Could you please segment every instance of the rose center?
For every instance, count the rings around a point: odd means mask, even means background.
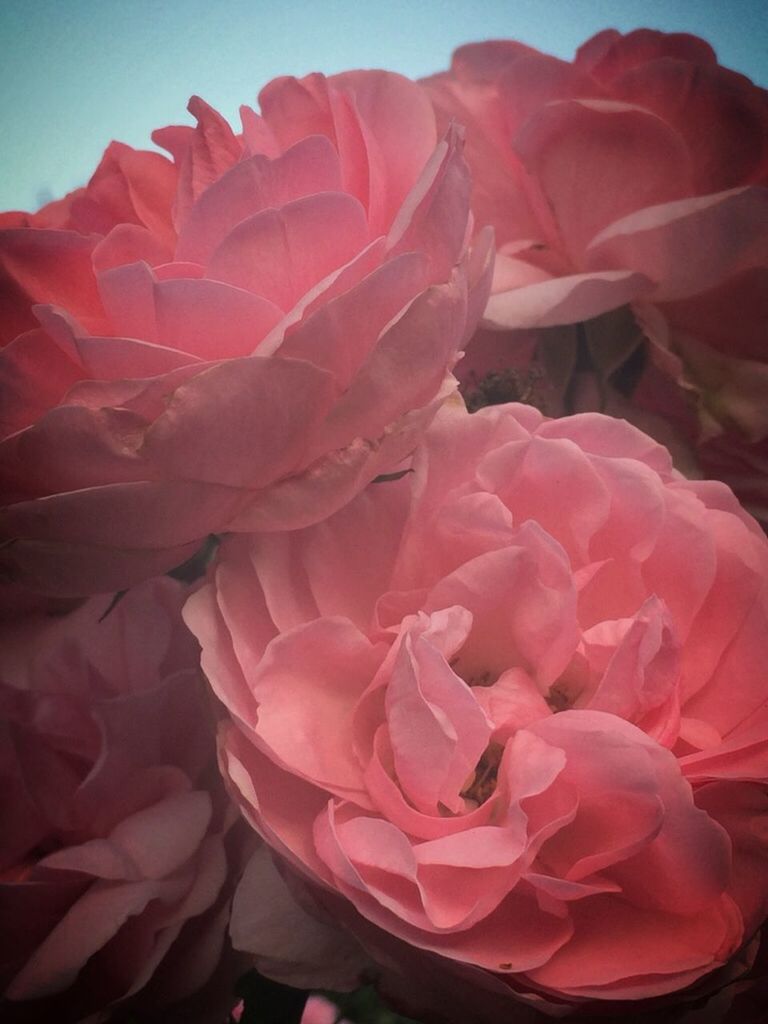
[[[487,800],[495,790],[497,781],[498,769],[503,753],[503,748],[499,743],[491,742],[480,758],[475,769],[467,779],[460,795],[465,799],[475,802],[478,806]]]

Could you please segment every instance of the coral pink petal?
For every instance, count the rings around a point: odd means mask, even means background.
[[[486,82],[495,80],[515,62],[519,59],[542,56],[539,51],[520,42],[512,40],[491,40],[491,41],[466,44],[456,49],[452,56],[451,69],[460,81],[464,80]]]
[[[32,424],[51,407],[57,404],[73,384],[83,376],[83,371],[72,359],[67,357],[45,331],[37,329],[20,336],[0,351],[0,379],[3,391],[3,401],[0,416],[0,438]],[[39,378],[35,373],[36,367],[46,365],[46,374]]]
[[[255,957],[259,971],[270,978],[293,986],[344,990],[357,986],[360,969],[367,964],[367,959],[352,937],[331,922],[312,915],[300,904],[274,864],[268,848],[261,845],[252,856],[247,865],[234,897],[230,926],[233,945]],[[328,1024],[335,1024],[336,1013],[328,1018]],[[309,1024],[306,1011],[301,1024]]]
[[[455,664],[455,669],[466,679],[497,675],[515,665],[525,668],[541,685],[548,686],[559,676],[572,656],[577,642],[574,593],[568,564],[562,549],[533,522],[528,522],[518,531],[519,543],[480,555],[464,564],[438,582],[431,590],[423,606],[427,612],[460,604],[474,615],[472,631]]]
[[[320,305],[287,334],[278,351],[281,356],[308,360],[333,374],[339,388],[343,391],[352,384],[355,375],[373,350],[381,332],[428,284],[427,261],[421,253],[409,252],[393,258],[367,275],[356,285]]]
[[[712,46],[703,39],[688,33],[667,33],[656,30],[642,28],[622,35],[613,30],[605,30],[586,42],[577,52],[576,66],[582,66],[599,81],[609,83],[626,72],[658,59],[668,58],[704,65],[717,64],[717,58]]]
[[[466,293],[460,279],[450,285],[433,287],[421,293],[397,320],[385,330],[350,386],[336,404],[316,441],[318,450],[340,448],[356,437],[378,437],[387,425],[412,409],[425,405],[438,390],[449,369],[464,329],[466,310]]]
[[[280,762],[310,781],[336,790],[359,791],[363,789],[360,767],[354,756],[351,731],[352,715],[356,702],[380,664],[381,654],[353,625],[342,619],[320,619],[280,636],[269,645],[256,674],[248,681],[259,708],[258,734]]]
[[[97,239],[72,232],[19,228],[0,231],[0,343],[4,344],[23,332],[37,326],[31,313],[31,306],[36,303],[51,303],[64,306],[86,325],[99,323],[103,315],[91,265],[91,255]]]
[[[590,559],[591,541],[609,519],[611,511],[611,493],[590,459],[569,440],[534,436],[526,446],[512,445],[499,448],[485,459],[480,471],[481,479],[500,495],[516,522],[535,521],[553,538],[561,544],[570,557],[574,566]],[[553,487],[555,479],[558,487],[567,487],[573,499],[572,513],[566,520],[556,506]]]
[[[579,261],[594,236],[612,222],[641,208],[678,199],[690,193],[691,162],[686,148],[678,136],[658,118],[640,109],[619,103],[599,100],[566,100],[544,106],[526,123],[514,141],[514,146],[529,171],[535,175],[552,209],[568,252],[573,260]],[[590,202],[584,203],[585,193],[591,196]]]
[[[282,313],[278,307],[260,296],[216,281],[182,278],[159,282],[154,289],[157,342],[186,353],[211,360],[250,355],[262,339],[280,320]]]
[[[692,155],[699,193],[721,191],[744,183],[756,181],[768,155],[768,108],[759,92],[748,78],[715,64],[704,65],[685,60],[663,59],[634,67],[612,83],[612,93],[625,102],[638,104],[662,117],[685,141]]]
[[[650,997],[677,990],[721,964],[737,949],[741,939],[741,924],[731,902],[724,899],[696,915],[676,916],[657,910],[646,910],[626,905],[624,913],[617,915],[610,896],[599,896],[572,904],[575,934],[547,963],[528,973],[533,982],[562,994],[585,997],[604,997],[604,986],[611,986],[612,997],[637,998]]]
[[[378,71],[353,71],[334,76],[330,80],[334,88],[350,95],[364,134],[370,172],[369,207],[382,202],[381,212],[372,217],[371,231],[377,233],[384,232],[427,162],[437,142],[434,113],[427,97],[417,85],[399,74]]]
[[[225,778],[231,783],[231,790],[242,807],[247,817],[275,850],[303,869],[307,868],[322,876],[327,876],[327,871],[317,854],[311,833],[305,823],[313,821],[325,811],[328,803],[328,793],[302,780],[296,775],[279,767],[230,724],[225,724],[221,730],[219,742],[220,766]]]
[[[263,494],[255,495],[230,523],[230,529],[245,532],[297,529],[323,521],[346,504],[377,476],[395,470],[413,451],[439,407],[453,389],[450,385],[427,406],[406,415],[375,439],[357,438],[341,449],[320,457],[303,472],[279,482]]]
[[[190,481],[142,481],[95,487],[52,495],[33,502],[21,502],[5,508],[0,519],[3,536],[68,544],[109,545],[130,549],[173,547],[203,539],[210,531],[210,525],[216,522],[221,529],[241,498],[230,488],[205,485]],[[15,545],[11,545],[4,553],[9,555]]]
[[[92,410],[77,406],[64,405],[54,409],[28,429],[7,439],[0,447],[0,463],[8,490],[7,497],[18,501],[47,494],[59,489],[71,491],[84,487],[98,486],[105,475],[115,482],[141,480],[145,467],[136,453],[136,446],[146,425],[143,420],[125,409],[107,409]],[[23,476],[18,473],[19,463],[24,466]]]
[[[176,254],[178,260],[205,263],[216,248],[236,225],[250,216],[270,207],[278,208],[291,201],[320,192],[340,191],[341,181],[338,157],[331,143],[323,136],[313,135],[298,142],[274,160],[258,154],[234,165],[208,188],[191,210],[180,232]]]
[[[668,480],[673,473],[672,459],[668,450],[641,430],[624,420],[592,413],[584,413],[564,418],[555,418],[543,421],[537,430],[538,436],[550,438],[569,438],[586,453],[620,459],[627,458],[640,461],[660,475],[664,480]]]
[[[440,651],[415,631],[404,635],[396,658],[392,666],[385,704],[396,773],[404,792],[416,808],[424,813],[438,814],[438,803],[455,813],[464,809],[459,795],[464,783],[475,767],[489,740],[491,729],[488,720],[467,686],[451,669]],[[468,628],[468,616],[459,609],[451,609],[465,633]]]
[[[164,244],[146,227],[130,223],[122,223],[115,226],[104,239],[99,242],[93,250],[92,262],[95,273],[99,273],[115,267],[140,261],[145,262],[151,266],[166,263],[173,255],[172,250]]]
[[[405,199],[397,214],[387,238],[388,248],[395,253],[414,250],[426,252],[431,261],[431,282],[436,283],[445,280],[458,260],[465,240],[466,215],[469,207],[470,187],[469,170],[461,154],[461,137],[455,125],[449,131],[446,138],[437,146],[416,183]]]
[[[656,283],[654,298],[660,300],[682,298],[711,288],[727,277],[768,262],[768,188],[740,188],[698,198],[683,199],[635,212],[609,225],[594,238],[587,254],[588,263],[596,270],[618,266],[646,275]]]
[[[572,99],[600,98],[606,96],[603,88],[580,69],[569,62],[544,54],[522,54],[507,65],[498,79],[498,94],[502,104],[504,122],[510,138],[514,138],[529,117],[534,116],[541,107],[550,102]]]
[[[141,450],[143,457],[173,476],[217,484],[258,489],[297,469],[308,442],[332,402],[332,382],[328,374],[304,361],[253,357],[223,362],[201,373],[175,390],[166,410],[147,431]]]
[[[357,200],[343,193],[327,192],[316,194],[288,203],[279,209],[267,209],[238,224],[219,245],[208,263],[207,276],[256,293],[287,311],[320,280],[352,259],[368,243],[368,232],[364,210]]]
[[[177,228],[185,222],[188,213],[198,199],[212,183],[216,182],[241,156],[242,146],[223,117],[198,96],[192,96],[187,108],[197,120],[197,127],[186,137],[189,143],[181,157],[179,179],[174,205],[174,221]]]

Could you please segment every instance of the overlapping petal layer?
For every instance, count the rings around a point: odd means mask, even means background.
[[[767,844],[752,823],[768,810],[768,750],[764,667],[768,651],[768,543],[722,484],[686,482],[672,467],[668,452],[629,424],[594,414],[549,421],[529,406],[509,405],[470,414],[450,402],[432,424],[409,477],[374,485],[324,524],[276,537],[231,538],[210,581],[187,602],[184,618],[201,641],[203,670],[232,715],[221,734],[220,763],[247,816],[300,889],[327,953],[330,919],[343,924],[379,966],[382,987],[404,1000],[409,978],[418,1012],[428,1015],[413,975],[427,964],[441,976],[444,996],[432,995],[434,1019],[448,999],[469,1006],[476,1021],[497,1021],[501,1006],[534,1020],[536,1010],[661,998],[692,986],[690,998],[716,983],[768,913]],[[316,976],[317,956],[288,942],[276,967],[245,912],[269,864],[261,856],[237,898],[238,935],[282,978]]]
[[[284,530],[318,521],[341,506],[378,474],[392,470],[412,450],[421,432],[454,385],[451,370],[485,303],[490,276],[490,233],[482,232],[470,251],[469,179],[459,130],[451,127],[439,139],[431,104],[418,86],[393,73],[360,72],[273,81],[261,93],[262,116],[246,108],[240,135],[199,98],[189,104],[198,126],[165,128],[155,135],[174,159],[113,144],[87,188],[0,231],[1,304],[12,338],[0,356],[0,381],[5,395],[0,456],[4,503],[0,516],[3,573],[17,583],[42,592],[77,595],[113,590],[175,567],[196,551],[208,534],[228,530]]]
[[[0,897],[4,919],[0,975],[6,1016],[22,1024],[46,1016],[78,1022],[126,1000],[149,1009],[182,1001],[203,988],[221,965],[231,890],[231,853],[224,844],[233,819],[213,764],[213,728],[197,667],[196,646],[178,620],[186,589],[169,579],[140,585],[103,617],[110,601],[96,598],[61,618],[35,613],[4,625],[0,673],[3,722],[0,737],[0,770],[4,793],[0,847]]]
[[[460,47],[449,70],[423,82],[441,117],[452,117],[467,127],[467,155],[473,174],[473,205],[478,222],[494,225],[500,246],[485,323],[498,334],[491,354],[485,331],[471,346],[458,372],[472,406],[495,400],[528,399],[552,415],[591,410],[627,417],[673,448],[681,470],[727,480],[758,517],[766,523],[764,502],[754,496],[754,473],[768,430],[764,412],[767,405],[765,277],[768,267],[768,93],[747,78],[719,65],[709,44],[693,36],[640,29],[623,35],[610,29],[587,41],[569,63],[512,43],[488,42]]]

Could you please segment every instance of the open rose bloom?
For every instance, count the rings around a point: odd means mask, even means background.
[[[585,43],[569,63],[509,40],[471,44],[456,51],[451,70],[423,83],[441,115],[467,126],[467,155],[473,174],[473,206],[478,223],[494,225],[499,248],[485,330],[476,338],[460,371],[466,390],[478,403],[499,387],[506,397],[530,397],[553,414],[591,409],[628,417],[674,448],[681,469],[728,480],[751,509],[768,524],[768,359],[768,94],[742,75],[719,65],[711,46],[694,36],[638,30],[625,35],[607,29]]]
[[[450,128],[439,138],[431,103],[419,87],[394,73],[365,71],[274,80],[260,95],[262,116],[245,107],[240,135],[198,98],[190,103],[199,125],[162,129],[154,137],[174,158],[112,145],[88,187],[36,215],[8,215],[0,235],[0,309],[7,325],[23,331],[0,354],[0,381],[4,394],[0,432],[2,572],[6,578],[43,593],[79,595],[122,588],[185,562],[212,532],[290,529],[323,519],[378,475],[391,470],[407,455],[454,383],[450,372],[485,303],[490,279],[490,231],[482,232],[470,251],[469,184],[459,129]]]
[[[222,996],[215,979],[223,965],[235,848],[231,846],[232,813],[215,770],[213,721],[198,665],[198,651],[178,617],[186,589],[168,579],[138,586],[102,620],[110,599],[94,599],[67,616],[30,616],[2,627],[0,662],[0,781],[4,803],[0,818],[0,989],[4,1022],[97,1020],[112,1004],[128,1000],[133,1013],[162,1008],[161,1019],[170,1019],[168,1007],[193,996],[222,1020],[232,1000],[228,979]],[[181,1019],[197,1020],[187,1003]]]
[[[235,938],[262,957],[283,956],[282,976],[308,977],[310,931],[259,935],[258,920],[269,921],[269,905],[308,884],[317,911],[312,925],[328,965],[353,964],[350,935],[360,944],[358,960],[376,963],[380,984],[417,1018],[487,1022],[610,1007],[714,990],[750,962],[756,933],[768,912],[768,713],[768,541],[722,483],[686,481],[673,469],[668,452],[632,426],[594,413],[551,421],[524,405],[497,406],[471,415],[452,402],[437,417],[408,477],[375,485],[323,524],[294,533],[227,540],[211,580],[186,603],[184,617],[201,642],[203,670],[232,717],[221,733],[220,763],[249,820],[279,857],[279,876],[262,854],[239,889],[233,923]],[[328,954],[332,919],[347,929],[336,960]]]

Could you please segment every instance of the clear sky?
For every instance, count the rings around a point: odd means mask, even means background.
[[[474,0],[382,0],[376,3],[348,0],[171,0],[0,0],[0,209],[34,209],[43,199],[59,196],[88,179],[109,139],[117,138],[136,146],[147,146],[153,127],[190,121],[185,109],[189,94],[198,93],[236,123],[238,105],[253,102],[260,87],[277,74],[331,73],[353,67],[386,67],[417,78],[447,66],[451,51],[460,43],[489,38],[515,38],[567,59],[579,44],[595,32],[610,25],[624,31],[641,26],[697,33],[716,46],[721,62],[768,86],[768,17],[766,0]]]

